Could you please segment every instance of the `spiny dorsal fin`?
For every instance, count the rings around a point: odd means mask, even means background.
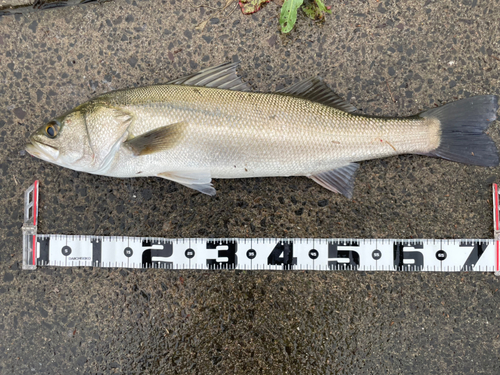
[[[352,198],[354,186],[354,177],[355,173],[360,166],[356,163],[350,163],[346,165],[336,169],[330,171],[324,172],[314,175],[308,177],[327,189],[337,193],[343,194],[345,196],[350,199]]]
[[[150,131],[136,137],[127,140],[124,144],[133,151],[134,155],[138,156],[151,154],[171,148],[179,142],[183,137],[187,123],[183,122],[167,125]]]
[[[312,77],[299,82],[287,88],[278,91],[275,93],[290,95],[306,99],[336,108],[346,112],[353,112],[357,110],[355,107],[341,98],[335,93],[324,83],[322,78],[318,77]]]
[[[236,72],[239,62],[233,63],[226,63],[213,67],[205,69],[193,74],[168,82],[168,84],[195,86],[199,86],[240,91],[250,91],[250,87],[247,83],[243,82]]]

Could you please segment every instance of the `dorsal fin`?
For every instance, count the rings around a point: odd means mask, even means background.
[[[193,74],[168,82],[168,84],[199,86],[232,90],[239,91],[250,91],[250,87],[247,83],[243,82],[236,72],[239,62],[233,63],[226,63],[213,67],[205,69]]]
[[[287,88],[278,91],[275,93],[290,95],[306,99],[336,108],[346,112],[353,112],[357,110],[355,107],[341,98],[335,93],[324,83],[322,78],[318,77],[313,77],[301,81]]]

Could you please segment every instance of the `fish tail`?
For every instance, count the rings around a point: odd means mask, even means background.
[[[498,151],[495,143],[485,132],[492,121],[496,120],[496,114],[498,107],[498,97],[494,95],[486,95],[473,97],[447,104],[441,107],[431,109],[420,114],[420,116],[431,120],[438,120],[440,124],[440,142],[438,147],[425,155],[437,157],[457,162],[481,166],[497,166],[499,163]]]

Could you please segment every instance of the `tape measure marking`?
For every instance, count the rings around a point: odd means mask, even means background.
[[[410,240],[330,239],[247,239],[243,238],[221,239],[172,239],[158,238],[46,235],[37,235],[37,265],[142,268],[187,269],[216,269],[315,270],[414,271],[495,271],[495,240]]]
[[[363,239],[280,238],[227,238],[223,239],[183,238],[172,239],[164,238],[72,235],[50,234],[37,234],[38,181],[25,192],[25,222],[23,226],[23,269],[34,269],[38,266],[59,266],[72,267],[76,266],[175,269],[230,269],[253,270],[312,270],[411,271],[459,272],[464,271],[495,272],[499,270],[500,251],[498,238],[492,239]],[[494,227],[498,229],[498,189],[494,184]]]

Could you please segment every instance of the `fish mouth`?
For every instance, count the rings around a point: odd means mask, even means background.
[[[31,155],[44,160],[51,162],[55,162],[59,155],[59,150],[52,146],[36,141],[31,140],[30,143],[25,146],[25,150]]]

